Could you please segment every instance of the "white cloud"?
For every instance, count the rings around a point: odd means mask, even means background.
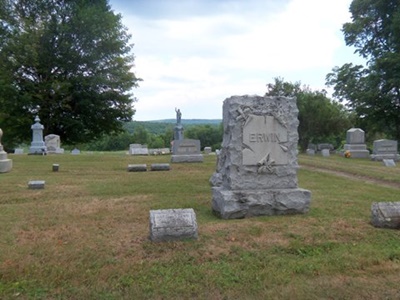
[[[125,14],[123,22],[132,32],[136,59],[135,73],[144,80],[134,92],[139,99],[135,106],[137,110],[135,120],[152,120],[164,118],[174,118],[174,107],[180,107],[184,118],[222,118],[222,102],[225,98],[238,94],[263,94],[266,90],[265,85],[278,75],[289,81],[299,81],[319,89],[324,88],[325,75],[336,65],[341,64],[344,59],[336,54],[343,53],[344,43],[340,30],[343,23],[349,20],[348,8],[352,0],[321,1],[317,0],[293,0],[273,13],[256,11],[252,14],[246,13],[240,14],[237,6],[230,13],[227,9],[221,13],[206,14],[190,17],[147,19],[142,16]]]

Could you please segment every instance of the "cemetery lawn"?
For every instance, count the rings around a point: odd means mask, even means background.
[[[400,167],[387,168],[381,162],[332,156],[327,158],[299,155],[299,187],[312,191],[311,211],[304,215],[264,217],[236,220],[220,220],[211,213],[211,190],[208,181],[215,168],[216,156],[205,156],[205,163],[183,164],[171,164],[171,171],[127,173],[127,164],[170,163],[170,156],[134,157],[119,153],[34,156],[22,155],[8,155],[14,161],[11,173],[0,174],[0,299],[400,299],[400,230],[378,229],[370,225],[370,210],[372,202],[400,201]],[[196,211],[200,239],[179,242],[153,243],[149,241],[149,209],[192,208]],[[45,190],[28,190],[29,180],[45,180]],[[60,165],[60,172],[51,172],[54,162]]]

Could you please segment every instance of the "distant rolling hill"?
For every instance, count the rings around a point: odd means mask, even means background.
[[[141,121],[133,121],[125,123],[124,128],[130,133],[134,133],[135,127],[139,126],[143,127],[151,133],[156,134],[161,134],[165,133],[165,131],[169,129],[173,129],[173,128],[176,123],[176,119],[162,119],[164,120]],[[187,129],[192,126],[202,125],[219,126],[223,120],[219,119],[182,119],[181,124]]]

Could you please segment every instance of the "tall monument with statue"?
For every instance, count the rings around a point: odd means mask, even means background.
[[[12,160],[7,158],[7,153],[5,152],[1,143],[1,140],[3,133],[2,129],[0,127],[0,173],[5,173],[11,171],[12,167]]]
[[[212,187],[212,209],[215,214],[224,219],[233,219],[266,215],[279,215],[305,213],[309,210],[311,198],[311,192],[298,187],[297,174],[298,166],[297,162],[298,124],[298,111],[295,98],[279,97],[244,96],[234,96],[225,100],[223,104],[223,119],[224,131],[222,148],[218,157],[216,172],[212,176],[210,180]]]
[[[171,163],[198,162],[203,162],[204,158],[200,151],[201,148],[199,140],[191,139],[184,139],[184,130],[182,124],[182,114],[180,110],[175,108],[176,116],[176,123],[174,129],[174,139],[172,143],[172,150]]]

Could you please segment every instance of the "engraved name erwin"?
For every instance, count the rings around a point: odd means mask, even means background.
[[[281,142],[281,139],[279,134],[277,133],[249,133],[249,142],[252,143],[265,143],[263,142],[269,143],[267,142],[273,143],[277,143]]]

